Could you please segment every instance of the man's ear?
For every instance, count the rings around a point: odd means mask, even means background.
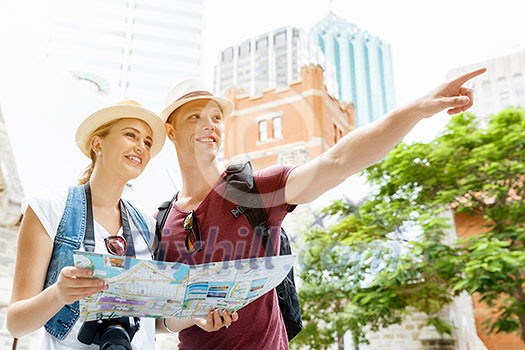
[[[174,141],[175,137],[175,130],[172,124],[170,123],[165,123],[166,133],[168,137],[171,141]]]

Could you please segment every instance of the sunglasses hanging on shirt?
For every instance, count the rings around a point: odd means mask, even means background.
[[[184,218],[183,225],[184,230],[189,231],[185,238],[186,247],[189,253],[192,253],[201,251],[203,245],[202,241],[202,237],[199,224],[193,210]]]
[[[105,242],[106,248],[110,254],[122,256],[135,257],[135,252],[128,218],[127,211],[122,200],[120,200],[119,203],[123,236],[110,236],[105,238]],[[94,252],[95,245],[94,232],[94,223],[92,205],[90,185],[88,181],[84,186],[86,197],[87,214],[86,223],[86,231],[84,237],[84,249],[88,252]]]

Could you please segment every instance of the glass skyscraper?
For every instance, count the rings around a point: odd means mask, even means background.
[[[355,107],[356,122],[357,126],[362,126],[381,117],[395,106],[395,96],[390,46],[379,38],[358,27],[354,24],[338,16],[330,11],[327,16],[317,23],[310,31],[311,39],[319,45],[327,60],[334,66],[336,71],[337,89],[335,96],[340,100],[353,103]]]

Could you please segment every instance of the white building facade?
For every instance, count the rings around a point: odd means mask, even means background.
[[[214,74],[215,88],[216,93],[223,94],[231,87],[241,88],[251,95],[257,95],[266,89],[284,87],[299,79],[301,66],[312,64],[320,64],[324,69],[325,83],[329,92],[335,92],[335,77],[332,65],[327,63],[321,50],[311,42],[307,34],[301,29],[294,27],[285,27],[247,39],[239,45],[235,45],[225,48],[219,54]]]
[[[513,106],[525,107],[525,50],[511,54],[491,59],[471,65],[456,68],[448,72],[447,77],[448,79],[479,67],[485,67],[488,69],[486,73],[476,78],[472,82],[472,86],[474,90],[476,101],[470,112],[480,117],[485,117],[491,114],[496,114],[506,108]]]
[[[203,0],[54,0],[52,5],[54,8],[48,41],[45,47],[45,57],[54,64],[73,73],[80,79],[87,82],[96,89],[115,99],[138,99],[144,105],[155,110],[160,110],[166,93],[177,81],[188,76],[198,76],[201,72],[200,62],[202,41]]]

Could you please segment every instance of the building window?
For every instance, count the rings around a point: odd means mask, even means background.
[[[487,95],[489,95],[491,92],[491,85],[489,80],[484,80],[482,83],[482,92]]]
[[[506,108],[510,106],[510,102],[509,95],[508,91],[501,91],[500,94],[500,104],[502,108]]]
[[[275,46],[285,46],[286,44],[286,31],[283,31],[276,34],[275,33],[274,40]]]
[[[506,91],[507,89],[507,82],[505,77],[499,77],[497,80],[497,84],[499,92],[500,91]]]
[[[282,132],[282,119],[279,115],[279,117],[275,117],[272,119],[273,137],[275,139],[281,139],[283,135]]]
[[[513,82],[515,93],[517,98],[520,98],[525,96],[525,85],[522,79],[522,77],[521,73],[515,73],[513,77]]]
[[[263,142],[268,140],[268,129],[267,120],[262,120],[258,122],[259,137],[259,141]]]
[[[256,51],[266,50],[268,46],[268,38],[266,37],[262,38],[261,38],[256,41]]]
[[[509,93],[508,88],[507,81],[505,77],[499,77],[497,81],[497,85],[499,94],[500,104],[501,108],[505,108],[509,106]]]
[[[525,87],[523,86],[518,86],[520,87],[516,87],[515,92],[516,96],[519,98],[521,98],[525,96]]]
[[[229,47],[225,49],[222,54],[222,61],[225,62],[231,62],[233,59],[233,47]]]
[[[239,57],[245,57],[249,55],[250,51],[250,41],[246,41],[240,46],[239,51]]]

